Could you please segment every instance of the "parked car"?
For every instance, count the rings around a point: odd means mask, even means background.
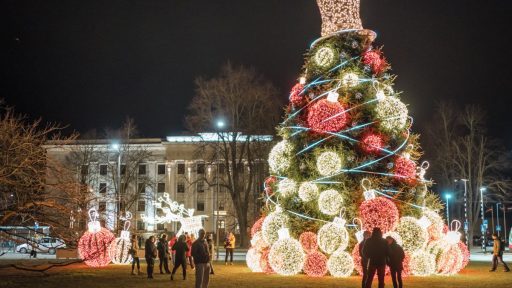
[[[16,246],[16,251],[20,253],[29,253],[33,250],[36,250],[38,252],[53,254],[52,255],[56,253],[56,249],[61,248],[66,248],[65,242],[61,239],[48,237],[43,237],[35,242],[23,244]]]

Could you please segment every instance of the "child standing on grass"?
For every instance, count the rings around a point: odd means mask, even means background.
[[[227,236],[225,241],[225,245],[224,245],[226,250],[225,261],[225,265],[227,265],[228,261],[228,254],[230,257],[230,265],[233,265],[233,256],[235,245],[236,239],[233,233],[231,231]]]

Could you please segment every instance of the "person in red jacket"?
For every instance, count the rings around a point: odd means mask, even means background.
[[[172,238],[170,240],[168,246],[169,244],[169,251],[171,251],[171,259],[173,267],[175,265],[176,251],[174,250],[172,250],[173,245],[177,242],[177,238],[175,234],[173,234]]]
[[[187,245],[189,249],[186,254],[187,258],[187,262],[188,261],[190,265],[192,270],[196,269],[195,268],[191,252],[192,252],[192,245],[195,240],[194,234],[190,235],[186,232],[185,235],[187,240],[186,241]]]

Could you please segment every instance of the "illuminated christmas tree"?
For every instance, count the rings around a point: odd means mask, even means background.
[[[269,156],[270,177],[265,181],[266,206],[262,218],[255,223],[252,229],[252,246],[248,253],[247,262],[252,271],[290,275],[303,272],[312,277],[320,277],[329,274],[336,277],[345,277],[361,270],[356,245],[361,239],[363,229],[371,232],[377,226],[388,236],[395,238],[404,248],[407,254],[405,266],[407,271],[415,275],[452,274],[459,272],[467,263],[467,249],[461,241],[456,223],[448,229],[438,212],[442,207],[439,198],[428,190],[432,183],[424,178],[429,163],[420,161],[421,153],[418,135],[411,133],[412,119],[393,84],[395,76],[390,73],[390,66],[379,48],[373,46],[376,33],[362,28],[359,12],[359,0],[317,0],[322,16],[322,37],[313,43],[306,55],[304,67],[298,82],[291,91],[285,117],[278,130],[283,140],[275,145]]]

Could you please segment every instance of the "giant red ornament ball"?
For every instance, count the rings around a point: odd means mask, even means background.
[[[311,232],[307,231],[309,232],[304,232],[300,235],[299,240],[300,243],[303,248],[307,253],[315,251],[318,249],[317,236],[315,233]]]
[[[304,93],[300,93],[304,90],[304,85],[300,83],[297,83],[291,90],[289,98],[291,104],[296,108],[301,106],[304,105],[305,100]]]
[[[331,102],[326,99],[322,99],[318,101],[308,109],[307,118],[307,123],[309,127],[313,131],[317,133],[334,132],[338,132],[347,126],[348,120],[349,118],[342,104],[338,102]]]
[[[395,161],[394,166],[394,176],[397,180],[411,184],[415,182],[416,180],[417,165],[414,161],[405,157],[404,157],[399,156]]]
[[[381,153],[385,143],[384,136],[380,134],[376,133],[372,133],[371,132],[364,134],[362,138],[360,143],[363,151],[369,154],[379,154]]]
[[[321,277],[327,274],[328,270],[327,263],[327,257],[323,254],[317,251],[315,251],[310,253],[306,254],[306,256],[303,268],[305,274],[312,277]]]
[[[364,53],[361,60],[363,64],[369,66],[372,70],[374,74],[380,74],[385,71],[386,71],[389,66],[381,51],[379,50],[369,50]]]
[[[101,267],[106,266],[110,263],[112,259],[109,252],[109,247],[111,243],[115,238],[114,234],[105,228],[101,228],[101,230],[97,232],[92,232],[86,231],[83,235],[79,240],[78,245],[78,251],[81,259],[84,260],[85,264],[92,267]]]
[[[261,231],[264,219],[265,219],[265,216],[261,217],[253,224],[253,225],[251,229],[251,237],[253,237],[257,232]]]
[[[363,229],[367,231],[373,231],[374,228],[379,227],[384,234],[395,229],[398,224],[399,220],[399,212],[397,206],[390,200],[386,198],[382,197],[377,197],[370,200],[365,200],[361,205],[359,211],[361,219],[363,223]]]

